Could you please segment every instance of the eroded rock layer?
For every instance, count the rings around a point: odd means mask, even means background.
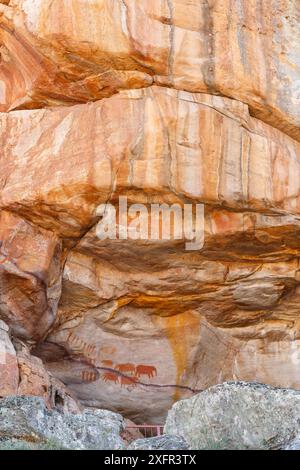
[[[102,0],[42,1],[12,0],[0,5],[1,62],[0,67],[0,169],[0,317],[8,326],[0,329],[0,359],[1,395],[18,394],[44,395],[52,404],[48,390],[55,379],[66,395],[77,397],[83,404],[117,411],[138,422],[160,423],[173,402],[226,380],[254,380],[278,386],[299,388],[300,338],[299,310],[300,290],[299,246],[300,230],[299,40],[299,8],[296,1],[186,1]],[[120,196],[127,197],[128,206],[141,203],[150,211],[152,204],[204,205],[204,245],[196,250],[186,250],[186,238],[154,239],[99,239],[100,204],[118,206]],[[117,234],[124,229],[120,221]],[[158,212],[156,222],[162,222]]]
[[[154,83],[187,91],[216,93],[231,97],[249,104],[253,113],[300,140],[299,129],[299,70],[300,38],[299,25],[300,13],[298,0],[249,0],[150,0],[10,0],[8,6],[1,6],[1,15],[2,66],[0,76],[2,110],[20,109],[101,99],[123,89],[150,86]]]

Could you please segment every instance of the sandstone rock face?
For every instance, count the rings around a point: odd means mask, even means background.
[[[42,361],[38,357],[31,355],[28,346],[21,341],[11,337],[11,332],[6,324],[0,320],[0,375],[1,379],[0,390],[0,397],[4,397],[13,395],[32,396],[42,397],[45,403],[48,408],[57,408],[66,412],[77,413],[82,411],[82,407],[74,395],[68,390],[66,386],[50,373],[45,367]]]
[[[69,413],[79,413],[83,409],[76,398],[67,388],[64,384],[54,377],[49,372],[38,357],[31,355],[28,349],[24,344],[17,342],[15,344],[19,369],[19,382],[16,394],[23,396],[31,396],[42,397],[46,405],[49,409],[54,408],[62,410]],[[7,393],[6,395],[11,395]]]
[[[248,104],[255,115],[273,124],[299,140],[300,68],[299,4],[297,0],[264,1],[254,0],[248,1],[217,0],[213,1],[185,0],[141,0],[137,2],[133,0],[75,0],[64,2],[60,0],[11,0],[8,5],[1,8],[1,35],[3,60],[0,78],[2,110],[24,109],[100,99],[127,88],[139,88],[157,84],[193,92],[206,92],[228,96]]]
[[[128,419],[124,419],[124,429],[121,434],[121,436],[127,446],[134,441],[141,439],[144,439],[144,436],[138,427],[136,427],[135,423]]]
[[[162,423],[171,404],[218,383],[229,380],[257,381],[277,386],[299,388],[300,332],[299,314],[300,284],[299,251],[300,229],[300,60],[300,12],[297,0],[264,1],[198,0],[92,0],[12,0],[0,4],[0,143],[0,318],[8,324],[17,351],[12,348],[6,332],[0,333],[4,349],[11,352],[0,371],[6,377],[3,395],[19,393],[16,378],[21,373],[19,392],[42,396],[53,406],[52,381],[57,379],[61,393],[78,398],[84,405],[109,409],[140,423]],[[99,239],[100,206],[112,204],[118,209],[120,195],[130,204],[177,204],[181,210],[187,204],[204,204],[204,247],[195,251],[187,251],[184,238],[156,239]],[[62,398],[72,408],[74,398]],[[118,220],[117,234],[125,228]],[[155,222],[163,222],[159,213]]]
[[[248,449],[273,450],[294,447],[299,434],[300,391],[275,388],[259,384],[236,383],[225,383],[211,388],[189,399],[177,402],[168,415],[165,427],[165,433],[173,433],[185,438],[193,450],[202,449],[239,449],[244,450]]]
[[[108,450],[125,449],[124,443],[120,436],[123,426],[122,416],[103,410],[86,410],[81,414],[75,414],[61,413],[55,410],[49,411],[45,406],[44,402],[41,398],[27,397],[10,397],[0,401],[0,426],[1,440],[5,442],[11,443],[12,439],[23,442],[33,442],[39,444],[43,444],[48,443],[65,449],[90,450]]]
[[[279,131],[250,116],[247,105],[229,99],[202,94],[193,94],[157,87],[151,89],[123,92],[111,98],[90,104],[70,107],[16,112],[1,114],[2,144],[1,162],[2,174],[1,208],[13,211],[50,231],[54,231],[64,238],[71,239],[82,236],[96,221],[95,207],[127,192],[133,202],[182,202],[184,198],[236,211],[258,211],[267,214],[299,214],[298,180],[300,172],[299,156],[300,144]],[[228,229],[221,220],[216,230]]]
[[[8,331],[8,327],[4,322],[0,320],[0,375],[1,379],[0,386],[0,396],[3,397],[3,396],[16,394],[18,388],[19,376],[18,364],[15,350],[9,336]]]
[[[41,339],[49,329],[54,320],[57,306],[61,292],[61,243],[56,235],[52,232],[46,231],[9,212],[2,210],[0,216],[0,315],[10,326],[13,332],[17,336],[31,340]]]

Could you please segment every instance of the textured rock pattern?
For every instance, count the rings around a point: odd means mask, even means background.
[[[19,393],[43,396],[49,407],[57,401],[69,409],[77,408],[75,396],[85,405],[114,410],[137,422],[161,423],[174,401],[191,396],[208,387],[226,380],[260,381],[277,386],[300,388],[299,258],[300,170],[300,52],[299,5],[297,0],[264,1],[198,0],[12,0],[0,3],[0,314],[11,331],[0,330],[5,359],[0,365],[0,395]],[[170,204],[203,203],[205,207],[205,237],[203,250],[186,252],[184,240],[98,240],[99,204],[118,202],[119,195],[128,196],[128,203],[166,203]]]
[[[190,450],[187,444],[183,438],[177,436],[167,435],[160,436],[151,438],[139,439],[133,442],[129,445],[128,450]]]
[[[68,390],[66,386],[50,373],[39,358],[30,354],[29,348],[21,341],[11,337],[11,333],[5,323],[0,320],[0,398],[12,395],[31,396],[35,396],[43,398],[48,408],[57,408],[67,412],[77,413],[81,411],[82,407],[74,395]]]
[[[19,369],[19,382],[17,390],[17,394],[23,396],[33,396],[42,397],[48,408],[56,408],[66,412],[77,413],[81,411],[82,407],[73,394],[68,390],[66,386],[55,377],[54,378],[45,367],[41,359],[30,354],[29,350],[24,344],[15,341],[15,345]]]
[[[259,384],[237,383],[225,383],[211,388],[189,399],[177,402],[168,414],[164,432],[174,434],[184,437],[193,450],[202,449],[248,449],[273,450],[293,447],[299,434],[300,391],[275,388]]]
[[[123,421],[121,416],[105,410],[86,410],[81,414],[74,414],[62,413],[55,410],[48,411],[45,406],[44,402],[41,398],[27,397],[10,397],[0,401],[0,432],[2,441],[11,441],[12,438],[25,442],[34,442],[39,443],[52,442],[66,449],[89,450],[108,450],[125,449],[124,443],[120,436],[123,426]]]
[[[8,327],[4,322],[0,320],[0,379],[1,377],[0,386],[0,397],[8,395],[12,395],[16,394],[18,388],[19,376],[18,364],[15,350],[12,343],[8,333]]]
[[[297,436],[294,440],[290,442],[287,446],[282,449],[283,450],[300,450],[300,436]]]
[[[1,102],[3,110],[24,109],[94,100],[109,96],[121,89],[146,87],[157,84],[193,92],[206,92],[225,95],[249,104],[253,113],[300,140],[299,127],[300,58],[299,5],[297,0],[263,1],[256,0],[246,1],[219,0],[203,2],[198,0],[98,0],[94,1],[84,0],[63,1],[59,0],[11,0],[8,6],[1,7],[1,40],[3,44],[1,76]]]
[[[2,149],[0,162],[2,170],[1,208],[16,212],[48,230],[54,231],[67,238],[82,236],[95,221],[95,208],[100,204],[126,191],[130,194],[133,201],[181,202],[183,198],[224,206],[232,210],[250,210],[268,213],[299,214],[298,184],[300,172],[299,154],[300,144],[279,131],[250,116],[247,106],[239,102],[203,94],[193,94],[157,87],[151,89],[123,92],[113,97],[92,104],[46,110],[20,111],[1,115]]]
[[[61,292],[61,243],[56,235],[52,232],[46,231],[11,213],[3,210],[0,215],[0,315],[10,326],[14,334],[19,337],[31,340],[39,340],[48,330],[54,321],[57,306]]]

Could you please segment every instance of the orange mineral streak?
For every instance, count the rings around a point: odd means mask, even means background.
[[[168,296],[151,295],[139,294],[134,294],[130,296],[123,297],[117,300],[117,306],[113,313],[109,318],[110,320],[117,313],[118,309],[126,305],[131,304],[135,307],[142,308],[150,308],[155,315],[164,316],[172,316],[185,311],[197,305],[198,302],[205,299],[205,292],[199,294],[168,295]],[[176,307],[176,313],[173,312]]]
[[[193,344],[193,337],[199,336],[200,324],[200,318],[198,314],[192,311],[188,311],[181,314],[167,317],[158,317],[156,320],[159,324],[166,332],[167,337],[172,350],[173,356],[176,366],[177,371],[176,376],[176,385],[185,385],[185,374],[187,373],[188,359]],[[173,397],[174,402],[178,401],[181,397],[181,390],[177,388],[174,392]]]

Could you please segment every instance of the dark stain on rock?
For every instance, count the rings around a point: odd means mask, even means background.
[[[203,31],[204,35],[204,39],[205,55],[207,59],[201,67],[203,75],[203,79],[209,91],[215,89],[215,59],[214,61],[215,54],[214,31],[214,24],[212,8],[208,0],[204,0],[206,1],[201,5],[204,22],[204,29]]]

